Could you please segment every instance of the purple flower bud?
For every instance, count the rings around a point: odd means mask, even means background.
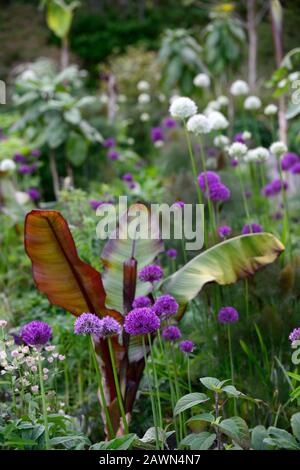
[[[176,127],[177,124],[175,120],[170,117],[168,117],[163,120],[163,127],[168,128],[172,128]]]
[[[179,328],[175,326],[171,325],[164,328],[162,332],[162,337],[167,341],[173,342],[177,340],[181,337],[181,332]]]
[[[205,171],[207,172],[202,172],[198,177],[198,183],[202,191],[205,192],[206,190],[206,186],[210,187],[211,185],[215,184],[220,183],[220,178],[218,174],[212,171]]]
[[[114,138],[112,137],[108,137],[110,138],[105,139],[102,144],[104,146],[102,147],[108,148],[115,147],[116,143]]]
[[[180,342],[179,346],[182,352],[189,354],[189,353],[193,352],[193,350],[195,346],[193,342],[189,340],[185,340],[181,342]]]
[[[171,316],[176,314],[178,310],[179,306],[174,297],[170,295],[166,294],[157,298],[157,299],[153,307],[154,312],[160,317],[164,317],[163,318]]]
[[[19,173],[24,175],[27,174],[31,174],[32,172],[31,166],[30,166],[26,164],[22,164],[19,168],[18,171]]]
[[[163,273],[162,268],[158,265],[147,265],[139,271],[138,276],[140,281],[145,282],[149,282],[154,283],[152,282],[157,282],[162,279],[163,275]]]
[[[32,346],[40,347],[46,344],[50,339],[52,335],[52,330],[50,326],[46,323],[41,321],[32,321],[24,326],[21,331],[20,335],[23,340],[27,345]]]
[[[177,250],[175,248],[171,248],[166,251],[166,255],[170,258],[175,259],[177,256]]]
[[[219,236],[222,238],[226,238],[227,237],[231,234],[232,230],[230,226],[224,225],[225,226],[220,226],[218,229]]]
[[[135,308],[150,307],[151,305],[151,301],[149,297],[145,296],[140,296],[135,298],[132,305],[135,310]]]
[[[115,150],[110,150],[107,155],[108,159],[112,161],[115,161],[119,159],[119,152],[118,152]]]
[[[40,193],[40,191],[36,188],[31,188],[26,191],[30,198],[34,201],[39,200],[41,196]]]
[[[225,307],[221,308],[218,314],[218,319],[219,323],[223,324],[227,324],[237,322],[239,318],[239,315],[236,309],[232,307],[228,306],[229,307]]]
[[[293,343],[295,341],[300,340],[300,328],[296,328],[290,333],[289,338],[289,340]]]
[[[41,151],[37,149],[35,149],[31,151],[31,156],[35,158],[39,158],[41,155]]]
[[[26,157],[23,155],[19,153],[16,153],[13,158],[16,163],[25,163],[26,161]]]
[[[287,152],[282,156],[281,163],[281,167],[283,171],[287,171],[291,169],[296,163],[300,163],[299,156],[295,153],[291,152]]]
[[[133,181],[133,177],[131,173],[127,173],[122,176],[122,180],[126,182],[131,182]]]
[[[250,223],[252,224],[245,224],[243,228],[242,229],[242,233],[243,235],[253,233],[258,233],[263,232],[263,228],[260,224],[254,223]]]
[[[164,141],[164,137],[162,129],[159,127],[155,127],[151,129],[151,138],[153,143],[160,141]]]

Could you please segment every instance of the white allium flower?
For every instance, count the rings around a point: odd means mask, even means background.
[[[239,158],[243,156],[247,153],[247,146],[244,144],[239,142],[235,142],[229,147],[228,152],[230,156],[230,157]]]
[[[28,201],[29,203],[30,198],[28,194],[22,191],[16,191],[15,193],[15,197],[19,205],[25,205]]]
[[[224,95],[220,95],[217,99],[218,104],[222,107],[223,106],[227,106],[229,103],[229,99],[228,97]]]
[[[269,151],[268,149],[260,146],[260,147],[255,148],[248,151],[244,158],[245,161],[250,162],[265,162],[269,157],[270,156]]]
[[[180,97],[175,99],[173,99],[171,104],[169,110],[172,117],[181,119],[183,120],[188,118],[192,116],[197,113],[197,107],[194,101],[187,97]]]
[[[205,110],[205,114],[208,114],[213,111],[217,111],[220,110],[221,105],[220,104],[217,100],[213,100],[208,103],[206,108]]]
[[[160,148],[164,145],[164,141],[163,140],[159,140],[155,142],[154,145],[156,148]]]
[[[0,171],[4,172],[13,171],[15,170],[16,166],[15,162],[11,159],[5,159],[0,162]]]
[[[282,79],[278,84],[278,88],[283,88],[285,87],[287,83],[287,79]]]
[[[251,132],[250,132],[246,130],[247,131],[243,131],[242,136],[243,139],[246,140],[250,140],[252,136]]]
[[[149,121],[150,117],[148,113],[142,113],[140,117],[140,120],[143,122]]]
[[[160,93],[158,96],[158,100],[163,103],[164,102],[166,101],[166,96],[164,94]]]
[[[137,89],[140,91],[145,91],[149,90],[150,86],[148,82],[144,80],[142,80],[137,83]]]
[[[127,139],[127,144],[129,145],[133,145],[135,142],[134,138],[130,137]]]
[[[249,86],[246,81],[241,80],[237,80],[231,85],[230,89],[230,93],[234,96],[238,96],[247,95],[249,92]]]
[[[273,143],[272,144],[270,147],[270,151],[273,155],[277,157],[281,157],[281,156],[288,151],[287,147],[284,142],[278,141]]]
[[[208,114],[208,118],[210,122],[212,130],[222,130],[227,128],[229,124],[229,123],[227,119],[223,114],[218,111],[213,111]]]
[[[2,327],[3,328],[7,326],[7,321],[3,319],[1,319],[0,322],[0,327]]]
[[[219,135],[215,137],[213,142],[216,147],[224,148],[228,145],[230,141],[228,137],[224,135]]]
[[[118,96],[118,102],[120,103],[124,103],[128,100],[127,99],[126,95],[122,94],[121,94],[119,95]]]
[[[188,131],[193,133],[196,135],[200,135],[209,133],[211,129],[211,125],[209,119],[203,114],[197,114],[193,116],[187,121],[187,129]]]
[[[143,93],[138,96],[138,103],[141,104],[146,104],[150,103],[151,99],[150,95],[147,93]]]
[[[265,107],[264,112],[265,116],[266,114],[267,116],[276,114],[278,110],[278,107],[274,104],[269,104],[269,105]]]
[[[261,106],[262,104],[260,98],[256,96],[251,96],[247,97],[244,103],[244,108],[247,110],[258,110]]]
[[[300,74],[298,73],[300,72],[292,72],[292,73],[288,75],[289,80],[292,82],[298,79],[299,79]]]
[[[193,81],[194,85],[197,87],[204,88],[208,88],[210,85],[210,78],[207,74],[203,73],[198,73],[200,74],[196,75]]]

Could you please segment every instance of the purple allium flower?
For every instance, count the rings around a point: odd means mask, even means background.
[[[35,149],[31,151],[31,156],[35,158],[39,158],[41,155],[41,151],[39,149]]]
[[[283,171],[288,171],[294,164],[299,163],[300,163],[299,157],[296,153],[290,152],[288,152],[284,154],[281,160],[281,167]]]
[[[107,156],[109,160],[114,161],[118,160],[119,156],[119,152],[118,152],[115,150],[110,150],[107,155]]]
[[[93,200],[95,199],[89,201],[90,207],[94,210],[95,210],[103,204],[103,201]]]
[[[168,128],[172,128],[176,127],[177,124],[175,120],[170,117],[168,117],[163,120],[163,127]]]
[[[243,235],[253,233],[258,233],[263,232],[263,228],[260,224],[256,223],[252,223],[250,224],[245,224],[242,229],[242,233]]]
[[[166,253],[167,256],[174,259],[175,258],[177,257],[177,250],[175,248],[171,248],[167,250]]]
[[[291,173],[294,174],[300,174],[300,161],[299,163],[295,163],[290,170]]]
[[[26,157],[20,153],[16,153],[13,158],[14,161],[18,163],[25,163],[26,161]]]
[[[164,294],[157,298],[155,303],[153,307],[154,312],[160,317],[168,317],[176,314],[178,310],[179,306],[177,302],[174,297],[168,294]]]
[[[238,164],[238,160],[237,158],[233,158],[230,160],[230,164],[232,167],[236,167]]]
[[[134,182],[130,182],[128,185],[129,189],[133,189],[132,190],[136,188],[137,186],[138,185]]]
[[[181,336],[181,332],[179,328],[175,326],[171,325],[164,328],[162,332],[162,336],[166,341],[170,341],[172,342],[178,340]]]
[[[145,296],[140,296],[135,298],[132,305],[134,309],[139,308],[146,307],[150,307],[151,305],[151,301],[149,297]]]
[[[36,188],[31,188],[26,191],[30,198],[34,201],[39,200],[41,196],[40,193],[40,191]]]
[[[50,326],[46,323],[41,321],[32,321],[24,326],[21,330],[20,335],[23,340],[27,345],[32,346],[40,347],[46,344],[50,339],[52,335],[52,330]]]
[[[133,181],[133,177],[131,173],[127,173],[122,176],[122,180],[126,182],[131,182]]]
[[[252,191],[248,190],[246,190],[245,193],[245,197],[249,199],[251,198],[253,194]]]
[[[160,320],[154,312],[152,308],[144,307],[140,308],[136,308],[130,311],[125,318],[124,327],[126,332],[131,335],[136,335],[152,333],[159,329],[160,325]]]
[[[233,139],[234,142],[237,142],[245,144],[246,141],[243,136],[243,134],[245,133],[241,132],[236,134],[235,135]]]
[[[99,335],[101,338],[105,338],[120,334],[122,330],[122,328],[119,322],[112,317],[108,316],[104,316],[100,321],[100,330]]]
[[[108,137],[110,138],[105,139],[102,144],[104,146],[102,147],[109,148],[114,147],[116,144],[115,139],[112,137]]]
[[[209,198],[213,201],[226,201],[230,199],[231,192],[230,191],[228,187],[221,183],[210,184],[208,191],[208,195],[206,192],[204,197]]]
[[[181,342],[180,342],[179,346],[181,351],[188,354],[189,353],[193,352],[193,350],[195,346],[193,342],[189,340],[185,340]]]
[[[198,177],[198,183],[200,187],[203,192],[206,191],[206,184],[207,184],[209,188],[212,185],[218,183],[220,183],[220,176],[216,173],[212,171],[208,171],[206,172],[202,172]]]
[[[164,141],[164,137],[162,129],[159,127],[153,127],[151,130],[151,138],[153,143],[160,141]]]
[[[99,317],[94,314],[90,313],[83,313],[75,320],[74,327],[74,332],[76,335],[83,334],[81,335],[91,334],[100,335],[101,329],[101,321]]]
[[[230,226],[224,225],[225,226],[220,226],[218,229],[219,236],[222,238],[225,238],[231,234],[232,230]]]
[[[218,319],[219,323],[224,324],[233,323],[238,321],[239,317],[239,315],[236,309],[232,307],[228,306],[229,307],[225,307],[221,308],[218,314]]]
[[[179,207],[179,208],[183,208],[185,204],[184,201],[181,201],[179,200],[175,202],[175,204],[174,202],[172,206]]]
[[[158,265],[148,265],[141,269],[138,274],[139,280],[143,282],[151,282],[151,283],[159,281],[163,276],[163,272],[162,268]]]
[[[32,172],[32,168],[31,166],[26,164],[22,164],[19,168],[18,171],[19,173],[24,175],[27,174],[31,174]]]
[[[290,333],[289,338],[289,340],[293,343],[295,341],[300,340],[300,328],[296,328]]]

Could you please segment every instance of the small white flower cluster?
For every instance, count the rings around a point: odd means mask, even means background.
[[[244,160],[247,162],[264,162],[269,159],[270,154],[268,149],[264,147],[260,146],[259,147],[252,149],[248,150],[247,154],[245,155]]]
[[[193,83],[196,87],[203,88],[208,88],[210,85],[210,78],[207,74],[203,73],[198,73],[200,74],[196,75],[193,81]]]
[[[150,103],[151,99],[150,95],[147,93],[141,93],[138,97],[138,103],[141,105]]]
[[[137,87],[138,91],[143,92],[148,91],[150,88],[150,84],[146,80],[142,80],[137,83]]]
[[[197,114],[191,117],[190,117],[188,121],[187,122],[187,129],[188,131],[193,133],[196,135],[200,135],[209,133],[211,130],[211,124],[208,118],[203,114]]]
[[[246,145],[242,143],[238,142],[234,142],[228,149],[229,156],[235,158],[240,158],[244,156],[247,153],[248,149]]]
[[[208,114],[208,118],[210,122],[211,126],[211,129],[214,130],[219,131],[217,130],[222,130],[226,129],[229,125],[229,123],[227,119],[221,112],[217,111],[213,111],[209,113]]]
[[[264,112],[264,113],[266,116],[275,115],[278,111],[278,107],[274,104],[269,104],[269,105],[265,107]]]
[[[174,99],[173,99],[169,109],[171,116],[175,118],[184,120],[189,118],[195,114],[197,113],[197,106],[194,101],[187,97],[178,97]]]
[[[231,85],[230,89],[230,93],[234,96],[240,96],[247,95],[249,92],[249,86],[246,81],[241,80],[237,80]]]
[[[257,110],[261,107],[262,103],[259,97],[255,96],[251,96],[247,97],[244,103],[244,107],[246,110],[250,110],[252,111]]]
[[[215,146],[221,148],[225,149],[229,144],[230,142],[229,138],[226,136],[221,134],[221,135],[216,136],[213,141]]]
[[[16,169],[16,165],[14,161],[11,159],[2,159],[4,160],[0,161],[0,171],[3,172],[11,172],[15,170]]]
[[[279,158],[280,157],[285,153],[288,151],[287,147],[284,142],[278,141],[273,143],[272,144],[270,147],[270,151],[274,156]]]

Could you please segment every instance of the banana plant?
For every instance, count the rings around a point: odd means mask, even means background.
[[[48,210],[34,210],[27,214],[25,222],[25,249],[32,262],[32,273],[37,288],[48,296],[50,303],[57,305],[77,316],[85,312],[91,312],[101,317],[107,315],[114,316],[121,324],[129,310],[136,295],[147,294],[146,288],[138,280],[137,273],[141,268],[152,262],[163,249],[163,243],[158,236],[133,241],[120,235],[122,227],[118,227],[115,237],[108,240],[102,254],[104,269],[102,274],[79,258],[68,224],[59,212]],[[266,233],[259,233],[240,236],[219,244],[200,254],[163,282],[160,289],[172,294],[179,301],[181,317],[190,300],[196,297],[206,283],[215,282],[221,285],[231,284],[244,277],[253,274],[260,268],[273,262],[285,248],[273,235]],[[124,332],[121,340],[114,339],[113,345],[117,362],[117,366],[126,413],[129,419],[132,411],[136,395],[145,365],[141,349],[141,339],[137,336],[130,336]],[[107,404],[114,430],[120,433],[120,418],[111,364],[106,340],[93,337],[94,345],[102,373]],[[139,204],[139,209],[143,208],[150,215],[146,207]]]

